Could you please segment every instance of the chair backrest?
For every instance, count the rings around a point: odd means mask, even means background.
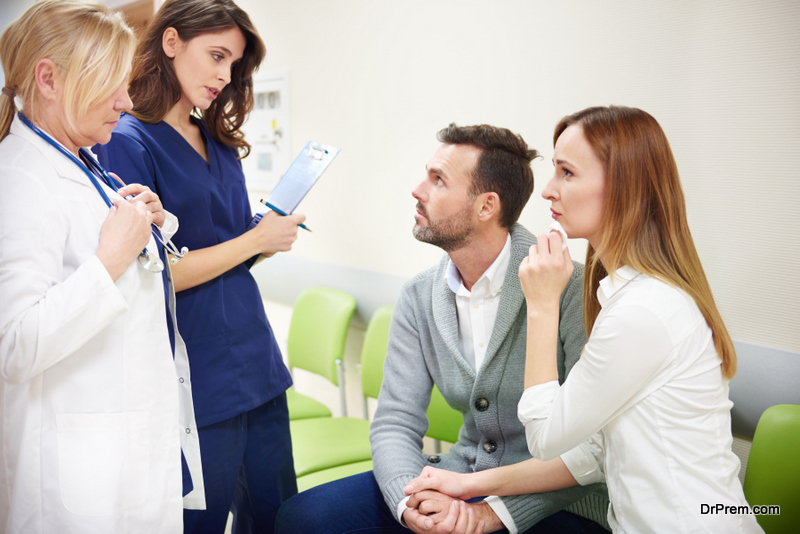
[[[769,407],[780,404],[800,405],[800,358],[796,352],[734,341],[737,359],[737,373],[730,382],[730,400],[734,403],[731,413],[733,435],[749,441],[753,438],[756,427],[763,412]]]
[[[431,394],[431,400],[427,412],[427,416],[429,423],[429,427],[426,435],[436,440],[444,441],[450,443],[457,443],[459,432],[463,424],[463,415],[458,411],[450,407],[438,388],[435,385]]]
[[[384,306],[375,311],[369,323],[364,340],[361,357],[361,372],[362,390],[365,397],[377,399],[379,395],[383,378],[383,368],[388,346],[389,331],[393,310],[393,306]],[[426,435],[434,439],[453,443],[457,441],[460,429],[463,424],[463,415],[449,406],[439,390],[435,385],[432,391],[430,404],[427,413],[429,428]]]
[[[781,404],[770,407],[761,415],[756,429],[748,459],[744,485],[745,496],[750,506],[773,505],[780,505],[780,515],[758,515],[757,520],[767,533],[797,532],[800,521],[800,405]]]
[[[343,361],[345,344],[350,321],[357,305],[354,297],[341,291],[327,288],[313,287],[304,289],[295,303],[290,323],[287,347],[287,357],[290,368],[300,368],[324,377],[335,385],[339,385],[336,360]]]
[[[362,390],[365,397],[377,399],[379,394],[383,377],[383,367],[387,351],[389,335],[389,329],[394,308],[390,306],[384,306],[375,311],[371,318],[366,331],[361,354],[361,378]]]

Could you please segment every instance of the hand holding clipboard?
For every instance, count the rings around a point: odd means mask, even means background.
[[[260,200],[271,210],[282,216],[286,216],[292,213],[330,164],[341,149],[313,141],[309,141],[288,169],[272,192],[267,200]],[[257,213],[248,224],[247,231],[256,227],[265,213]],[[249,269],[261,255],[257,255],[245,262]],[[299,227],[311,231],[306,225],[301,223]]]

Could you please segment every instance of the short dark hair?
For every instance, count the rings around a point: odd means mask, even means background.
[[[452,122],[448,127],[438,131],[437,138],[440,142],[448,144],[466,144],[482,149],[472,177],[471,194],[476,195],[487,192],[495,192],[500,199],[501,213],[500,224],[509,229],[518,219],[533,192],[534,182],[531,161],[539,155],[538,151],[529,147],[521,136],[507,129],[488,125],[458,126]]]

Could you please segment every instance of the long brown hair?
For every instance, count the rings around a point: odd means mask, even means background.
[[[266,55],[265,46],[248,15],[231,0],[166,0],[145,31],[138,44],[133,62],[129,93],[134,104],[133,115],[144,122],[155,123],[162,121],[167,112],[181,99],[181,87],[171,60],[164,52],[162,46],[162,35],[167,28],[174,27],[183,43],[203,34],[222,32],[237,26],[244,36],[246,44],[242,58],[232,68],[231,81],[205,111],[193,110],[204,120],[214,140],[239,150],[242,158],[250,153],[250,145],[246,142],[240,129],[254,104],[252,76]]]
[[[712,331],[715,347],[722,361],[722,374],[731,379],[736,371],[736,356],[734,346],[716,305],[692,238],[687,221],[684,197],[675,160],[664,132],[653,117],[641,109],[613,106],[588,108],[563,118],[554,129],[554,144],[565,129],[572,125],[580,125],[586,139],[603,165],[605,172],[605,196],[597,249],[588,245],[584,286],[584,319],[587,332],[591,331],[601,308],[596,295],[600,280],[620,267],[626,265],[684,291],[695,301]]]
[[[107,99],[124,81],[128,74],[135,45],[135,36],[121,15],[102,5],[80,1],[47,0],[36,3],[7,28],[0,39],[0,60],[3,65],[6,87],[22,100],[23,110],[29,119],[36,121],[37,111],[34,107],[39,98],[34,75],[35,65],[44,58],[52,60],[65,78],[63,107],[67,125],[74,130],[82,116],[90,109]],[[0,97],[0,140],[6,137],[17,108],[14,97],[4,92]]]

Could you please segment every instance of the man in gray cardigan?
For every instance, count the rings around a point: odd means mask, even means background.
[[[404,487],[428,465],[465,474],[529,460],[524,428],[517,418],[517,404],[522,394],[526,349],[526,309],[517,269],[536,238],[516,222],[534,189],[530,161],[539,154],[507,129],[485,126],[458,127],[452,124],[437,135],[442,144],[428,164],[426,177],[411,193],[417,201],[415,237],[447,251],[440,264],[419,274],[404,286],[394,312],[381,392],[371,432],[374,471],[327,484],[297,495],[285,503],[278,516],[277,532],[315,533],[380,532],[406,531],[399,521],[415,532],[450,532],[453,518],[468,510],[490,532],[506,529],[510,532],[602,532],[609,503],[604,485],[576,486],[555,491],[499,498],[491,496],[458,509],[450,506],[455,499],[432,490],[409,506]],[[587,341],[582,319],[582,265],[576,263],[574,274],[562,295],[558,347],[559,380],[563,382]],[[457,441],[446,454],[422,454],[422,439],[428,427],[426,412],[435,383],[450,406],[462,413],[465,420]],[[580,447],[553,461],[562,461],[579,482],[584,451]]]

